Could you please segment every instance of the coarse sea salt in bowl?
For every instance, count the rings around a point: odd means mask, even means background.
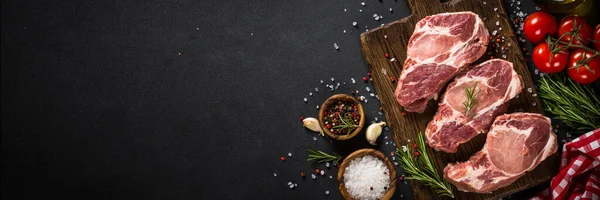
[[[396,172],[394,167],[388,158],[380,151],[366,148],[358,150],[346,157],[340,166],[337,177],[340,191],[343,197],[349,200],[390,199],[394,194],[396,186],[395,177],[396,179]]]

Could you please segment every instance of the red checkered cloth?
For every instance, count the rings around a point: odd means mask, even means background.
[[[600,128],[583,135],[564,145],[562,155],[560,171],[552,180],[549,188],[530,199],[532,200],[564,199],[575,200],[598,200],[600,196],[600,166],[600,138]]]

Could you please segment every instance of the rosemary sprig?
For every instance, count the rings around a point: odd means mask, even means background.
[[[308,149],[307,148],[308,154],[309,152],[307,161],[311,161],[314,160],[318,162],[316,163],[328,162],[332,162],[333,165],[337,165],[339,161],[341,158],[342,157],[334,153],[333,154],[335,155],[331,155],[319,150]]]
[[[589,86],[577,84],[570,79],[565,77],[560,77],[556,75],[551,76],[544,76],[540,78],[539,96],[544,100],[544,108],[551,113],[557,118],[561,120],[568,126],[580,130],[593,130],[600,127],[600,101],[593,90]]]
[[[477,87],[477,82],[475,82],[472,88],[463,87],[467,97],[467,100],[464,101],[463,104],[465,107],[465,116],[469,116],[470,112],[470,111],[472,108],[476,103],[476,99],[478,95],[480,92],[480,90],[475,93],[476,85]]]
[[[340,133],[343,130],[347,129],[347,131],[346,133],[350,134],[350,133],[354,128],[359,127],[358,125],[354,124],[354,120],[353,122],[351,115],[349,113],[345,113],[344,117],[347,119],[345,121],[340,114],[338,116],[342,124],[334,126],[333,128],[335,129],[339,129]],[[350,115],[350,119],[346,118]]]
[[[403,145],[403,149],[396,148],[396,154],[399,158],[399,164],[409,176],[407,179],[415,180],[422,183],[427,186],[431,187],[438,195],[443,196],[447,196],[454,199],[454,196],[451,185],[439,175],[437,170],[434,165],[429,159],[423,134],[419,132],[418,137],[416,152],[412,155],[410,149]]]

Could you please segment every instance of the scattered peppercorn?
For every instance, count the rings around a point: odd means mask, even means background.
[[[281,156],[280,160],[283,161],[285,161],[286,160],[284,156]]]
[[[302,172],[299,174],[303,177],[305,177],[305,173],[303,172]]]
[[[387,58],[389,58],[390,57],[388,53],[386,53],[385,56]]]
[[[367,77],[365,76],[364,75],[362,79],[364,80],[362,81],[367,81]]]

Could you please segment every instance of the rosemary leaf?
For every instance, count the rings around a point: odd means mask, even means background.
[[[411,153],[410,148],[406,148],[406,152],[396,147],[396,154],[399,158],[399,164],[409,176],[407,179],[415,180],[433,189],[438,195],[443,196],[447,196],[454,199],[454,196],[451,185],[438,174],[438,170],[436,169],[434,164],[429,159],[423,134],[419,132],[417,143],[417,151],[419,155]]]
[[[569,127],[579,130],[593,130],[600,127],[600,102],[593,90],[589,86],[576,83],[568,78],[555,75],[551,76],[544,76],[540,78],[539,96],[544,100],[544,109],[551,113],[558,119],[562,120]]]
[[[334,153],[333,154],[335,155],[331,155],[319,150],[307,149],[308,153],[308,157],[307,161],[312,161],[314,160],[318,162],[316,163],[331,162],[332,162],[333,165],[337,165],[339,161],[341,158],[342,157]]]

